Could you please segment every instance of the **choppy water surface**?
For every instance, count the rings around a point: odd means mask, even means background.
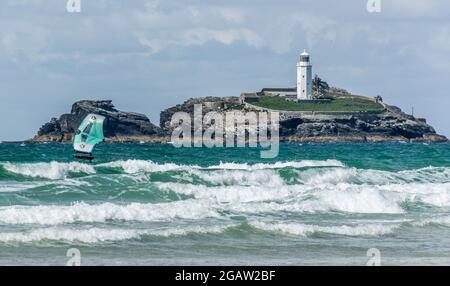
[[[0,264],[43,264],[66,265],[66,250],[73,247],[80,249],[84,265],[204,265],[240,265],[245,264],[302,265],[306,264],[365,265],[368,259],[365,254],[370,247],[381,250],[382,264],[450,264],[450,145],[394,144],[359,144],[281,145],[279,157],[269,160],[259,158],[259,149],[189,148],[178,149],[168,145],[101,145],[96,153],[97,159],[92,163],[71,160],[71,145],[41,144],[24,146],[0,143]]]

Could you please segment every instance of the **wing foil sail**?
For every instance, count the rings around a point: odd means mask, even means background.
[[[104,141],[103,124],[105,120],[105,117],[100,115],[94,114],[88,114],[82,122],[79,127],[76,133],[73,144],[75,151],[83,153],[91,153],[97,144]]]

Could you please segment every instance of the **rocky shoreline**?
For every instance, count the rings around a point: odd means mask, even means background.
[[[385,105],[385,110],[379,113],[361,112],[356,113],[322,112],[280,112],[280,142],[294,143],[365,142],[395,142],[428,143],[448,143],[449,141],[445,136],[437,134],[432,126],[428,125],[425,119],[420,119],[404,113],[398,107]],[[202,104],[204,114],[211,111],[222,113],[233,111],[247,112],[254,111],[261,111],[261,109],[245,103],[238,97],[205,97],[190,99],[180,104],[162,111],[160,115],[160,126],[153,124],[146,115],[132,112],[125,112],[117,110],[110,100],[93,101],[85,100],[74,103],[70,113],[62,115],[58,118],[53,118],[39,129],[38,134],[27,142],[37,143],[48,142],[70,142],[79,124],[88,113],[96,113],[106,117],[104,128],[106,141],[112,143],[170,143],[171,130],[170,121],[175,112],[186,112],[192,115],[195,104]]]

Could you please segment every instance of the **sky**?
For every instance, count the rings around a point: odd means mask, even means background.
[[[84,99],[112,99],[117,109],[145,113],[153,123],[159,124],[159,112],[191,97],[210,96],[239,96],[241,92],[257,91],[264,87],[296,87],[296,62],[305,47],[310,53],[314,72],[333,86],[341,87],[357,94],[372,96],[381,95],[387,103],[401,107],[404,111],[426,119],[440,133],[450,137],[450,0],[380,0],[381,12],[369,13],[366,0],[272,0],[169,0],[81,0],[81,13],[69,13],[66,9],[67,0],[2,0],[0,4],[0,141],[29,139],[34,135],[42,124],[69,111],[73,102]]]

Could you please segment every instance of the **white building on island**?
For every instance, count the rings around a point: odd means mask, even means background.
[[[312,66],[310,62],[310,54],[305,51],[301,53],[299,62],[297,64],[297,100],[312,100]]]
[[[242,102],[246,100],[250,101],[255,100],[260,96],[279,96],[291,101],[314,100],[312,92],[313,87],[312,66],[310,60],[310,54],[305,51],[300,54],[300,58],[297,64],[297,83],[296,87],[284,88],[263,88],[260,92],[252,93],[245,93],[241,94]]]

